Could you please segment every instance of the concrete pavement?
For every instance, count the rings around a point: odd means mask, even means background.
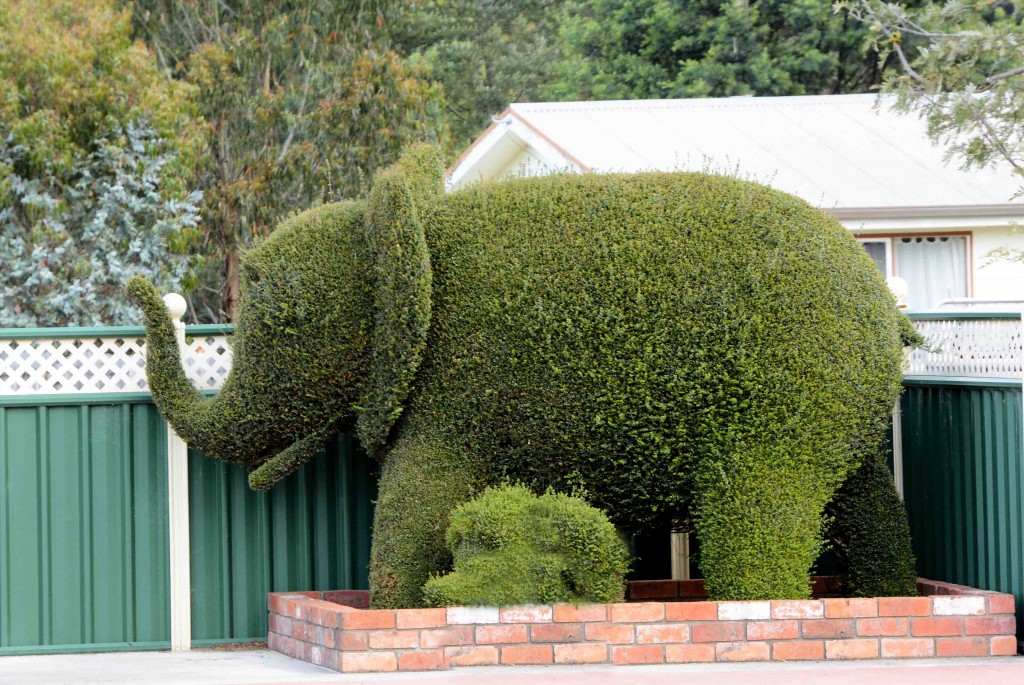
[[[620,667],[600,666],[504,667],[465,668],[446,672],[343,675],[264,650],[231,652],[199,651],[187,653],[147,652],[94,654],[0,657],[0,685],[106,685],[116,683],[141,685],[302,685],[310,683],[343,683],[347,685],[385,685],[391,683],[478,685],[534,685],[542,682],[557,685],[600,685],[624,682],[669,685],[1024,685],[1024,657],[884,661],[633,666]]]

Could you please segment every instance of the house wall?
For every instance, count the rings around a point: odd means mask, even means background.
[[[1012,249],[1024,250],[1024,231],[1009,226],[973,229],[973,266],[974,284],[973,297],[981,299],[1003,299],[1024,300],[1024,263],[1019,261],[995,260],[990,256],[993,250],[1008,247]]]

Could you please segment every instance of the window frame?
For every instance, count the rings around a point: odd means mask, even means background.
[[[919,231],[917,232],[885,233],[861,233],[855,237],[858,243],[875,242],[883,242],[886,246],[887,278],[896,275],[894,241],[903,238],[926,238],[930,237],[943,238],[962,237],[966,239],[965,291],[968,298],[974,297],[974,256],[973,231]]]

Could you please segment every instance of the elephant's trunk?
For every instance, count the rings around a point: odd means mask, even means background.
[[[147,360],[146,368],[148,383],[155,402],[165,418],[183,440],[192,446],[208,454],[216,454],[218,459],[234,462],[248,462],[252,451],[252,439],[246,440],[244,444],[231,436],[245,435],[237,430],[243,412],[237,411],[235,395],[227,384],[217,397],[205,397],[190,384],[180,363],[180,355],[173,321],[156,287],[143,277],[135,276],[126,283],[127,296],[142,310],[146,330]]]

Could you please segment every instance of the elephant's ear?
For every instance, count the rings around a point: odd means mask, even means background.
[[[391,429],[399,417],[424,351],[430,322],[432,277],[429,253],[417,206],[443,191],[440,157],[428,146],[416,146],[406,153],[399,163],[376,175],[368,201],[366,228],[371,261],[375,270],[374,321],[371,359],[369,373],[358,407],[357,432],[363,446],[373,456],[379,456],[387,441]]]

